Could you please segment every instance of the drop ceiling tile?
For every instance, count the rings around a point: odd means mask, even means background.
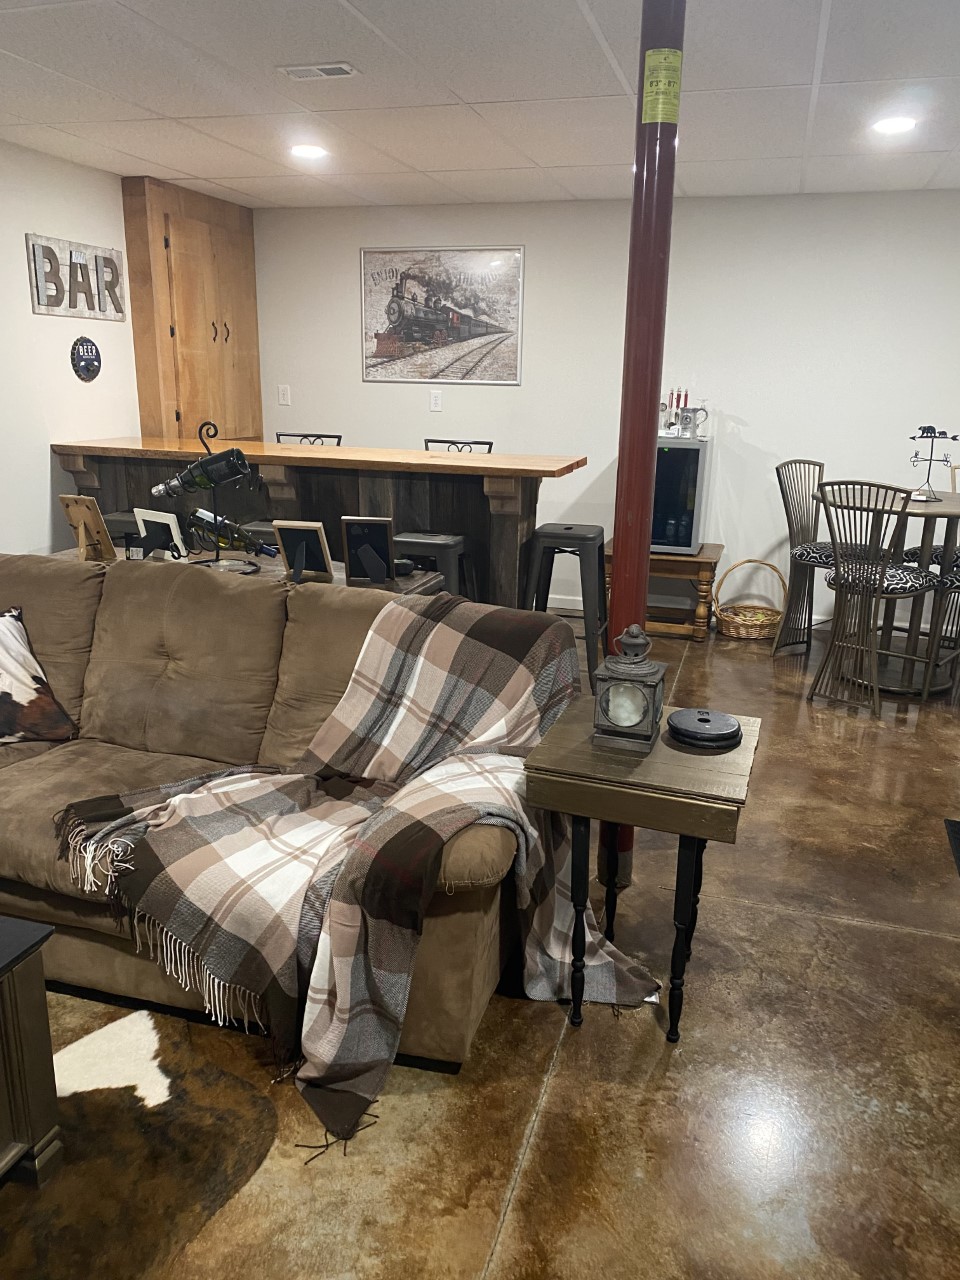
[[[719,196],[796,194],[800,189],[802,161],[798,158],[786,159],[769,158],[765,159],[723,161],[704,161],[677,163],[678,182],[685,196]]]
[[[183,122],[203,133],[282,164],[287,168],[320,177],[325,174],[404,171],[404,165],[309,111],[290,114],[190,119]],[[317,160],[299,159],[290,155],[290,147],[298,143],[307,143],[323,146],[330,154]]]
[[[147,176],[169,180],[186,177],[186,173],[128,155],[106,147],[86,137],[77,137],[52,127],[43,125],[24,125],[0,128],[0,137],[22,146],[82,165],[125,176]]]
[[[940,162],[933,176],[927,185],[931,189],[960,189],[960,152],[955,152],[945,157],[940,157]]]
[[[386,0],[352,0],[354,6],[385,34],[467,102],[483,102],[596,96],[617,93],[622,87],[574,0],[521,0],[418,0],[415,4]]]
[[[427,174],[407,172],[398,174],[333,176],[329,179],[331,184],[336,184],[346,193],[351,193],[362,198],[352,203],[368,202],[383,205],[418,205],[466,203],[465,199],[455,191]]]
[[[323,182],[306,175],[288,175],[286,176],[235,180],[224,184],[240,194],[253,197],[261,202],[260,207],[321,207],[365,204],[364,199],[329,182]]]
[[[545,167],[631,163],[634,150],[635,116],[633,103],[624,95],[613,97],[532,102],[492,103],[478,106],[476,110],[503,137],[536,164]]]
[[[348,133],[386,151],[404,164],[420,170],[523,167],[529,165],[529,160],[497,135],[488,123],[466,105],[409,108],[387,111],[352,111],[325,117]]]
[[[682,94],[680,112],[678,157],[685,161],[730,160],[795,157],[802,154],[805,136],[810,90],[802,87],[691,92]]]
[[[230,70],[215,58],[208,56],[112,0],[91,0],[87,3],[0,12],[0,48],[65,75],[81,77],[84,83],[161,114],[190,116],[290,110],[291,100]],[[162,8],[157,3],[150,13]]]
[[[921,189],[935,174],[945,159],[944,153],[914,153],[903,154],[818,156],[807,159],[803,187],[804,192],[870,192]]]
[[[313,110],[380,108],[457,102],[457,98],[435,73],[384,42],[368,25],[336,0],[275,0],[201,0],[124,0],[128,7],[235,68],[258,79],[298,105]],[[359,71],[357,76],[337,80],[293,81],[278,69],[283,66],[334,62],[347,61]]]
[[[233,188],[213,181],[202,179],[183,179],[176,181],[174,185],[180,186],[196,192],[252,208],[264,208],[271,207],[268,202],[248,194],[244,194]]]
[[[711,0],[687,6],[684,37],[683,88],[690,90],[786,86],[812,83],[821,0]],[[639,58],[640,7],[636,0],[586,0],[632,86],[636,89]]]
[[[915,81],[888,81],[822,85],[819,91],[810,146],[811,153],[821,155],[902,153],[911,151],[926,152],[952,149],[960,143],[960,77]],[[885,136],[872,131],[871,125],[879,119],[894,116],[913,116],[920,123],[908,134]]]
[[[25,122],[52,124],[64,121],[75,122],[95,122],[109,120],[128,120],[149,118],[150,112],[75,80],[5,53],[0,53],[0,109],[16,114]]]
[[[634,175],[631,164],[550,168],[547,172],[577,199],[630,199],[633,193]]]
[[[552,201],[571,199],[570,193],[545,170],[534,167],[521,169],[443,171],[431,175],[473,203]]]
[[[843,0],[833,0],[822,72],[823,82],[858,81],[946,76],[960,76],[960,5],[952,0]]]
[[[175,120],[163,120],[109,123],[98,126],[97,137],[103,144],[120,151],[173,167],[190,176],[207,178],[230,177],[251,177],[280,175],[287,171],[284,166],[236,148],[194,130]],[[63,126],[66,132],[83,135],[82,126]]]

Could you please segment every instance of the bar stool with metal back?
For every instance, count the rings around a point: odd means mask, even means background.
[[[424,445],[426,451],[441,451],[467,453],[492,453],[493,447],[493,441],[487,440],[464,440],[440,438],[425,438]]]
[[[900,656],[879,646],[880,609],[886,601],[914,598],[936,588],[936,576],[919,568],[891,562],[895,550],[902,542],[911,490],[869,482],[843,481],[819,484],[818,492],[825,513],[833,547],[834,567],[827,575],[827,586],[835,591],[834,615],[827,648],[808,693],[808,701],[817,696],[856,706],[870,706],[875,716],[880,714],[879,660],[883,656]]]
[[[575,555],[579,562],[587,663],[591,690],[595,691],[595,672],[598,661],[598,651],[601,647],[604,655],[608,653],[608,619],[605,583],[604,531],[601,526],[548,524],[536,528],[533,537],[525,603],[527,609],[547,611],[554,561],[557,554]]]
[[[802,645],[810,649],[813,621],[814,573],[817,568],[832,568],[834,562],[831,542],[817,541],[820,511],[814,496],[823,479],[824,463],[805,459],[793,459],[777,465],[776,472],[787,522],[790,551],[789,583],[783,613],[773,646],[774,655],[782,648]]]
[[[300,443],[314,446],[321,445],[342,446],[342,434],[330,433],[308,433],[286,432],[275,432],[276,442],[281,444],[285,440],[292,440]]]
[[[429,563],[443,575],[447,591],[466,594],[468,598],[477,599],[477,588],[473,560],[466,538],[460,534],[425,532],[404,532],[394,536],[394,551],[421,565]],[[425,450],[464,453],[492,453],[493,441],[426,438],[424,442]]]

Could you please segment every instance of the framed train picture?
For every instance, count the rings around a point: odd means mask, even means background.
[[[523,271],[523,248],[516,247],[361,249],[363,348],[363,377],[364,381],[460,383],[519,385]]]

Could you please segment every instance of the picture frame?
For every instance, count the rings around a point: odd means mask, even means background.
[[[309,581],[330,583],[334,581],[333,564],[323,523],[314,521],[274,520],[272,524],[277,537],[277,544],[281,560],[287,573],[294,582],[299,582],[302,575],[309,575]]]
[[[344,566],[347,586],[378,586],[393,582],[395,578],[395,564],[393,544],[393,517],[358,517],[342,516],[341,521]]]
[[[519,386],[521,378],[524,246],[361,248],[362,377],[364,381],[448,383]]]
[[[164,551],[163,556],[164,560],[187,559],[188,554],[177,515],[172,513],[134,507],[133,511],[141,538],[145,539],[150,535],[156,533],[158,525],[166,527],[169,531],[168,545],[174,546],[180,555],[174,556],[170,551]],[[147,551],[145,559],[152,553]],[[153,530],[147,527],[153,525]]]
[[[77,540],[80,561],[111,562],[118,558],[116,549],[104,521],[102,513],[95,498],[89,496],[69,495],[58,495],[65,516]]]

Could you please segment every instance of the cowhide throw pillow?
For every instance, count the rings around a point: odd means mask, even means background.
[[[15,607],[0,613],[0,745],[28,741],[63,741],[71,738],[75,732],[75,725],[56,700],[47,682],[42,668],[32,650],[22,619],[22,609]]]

